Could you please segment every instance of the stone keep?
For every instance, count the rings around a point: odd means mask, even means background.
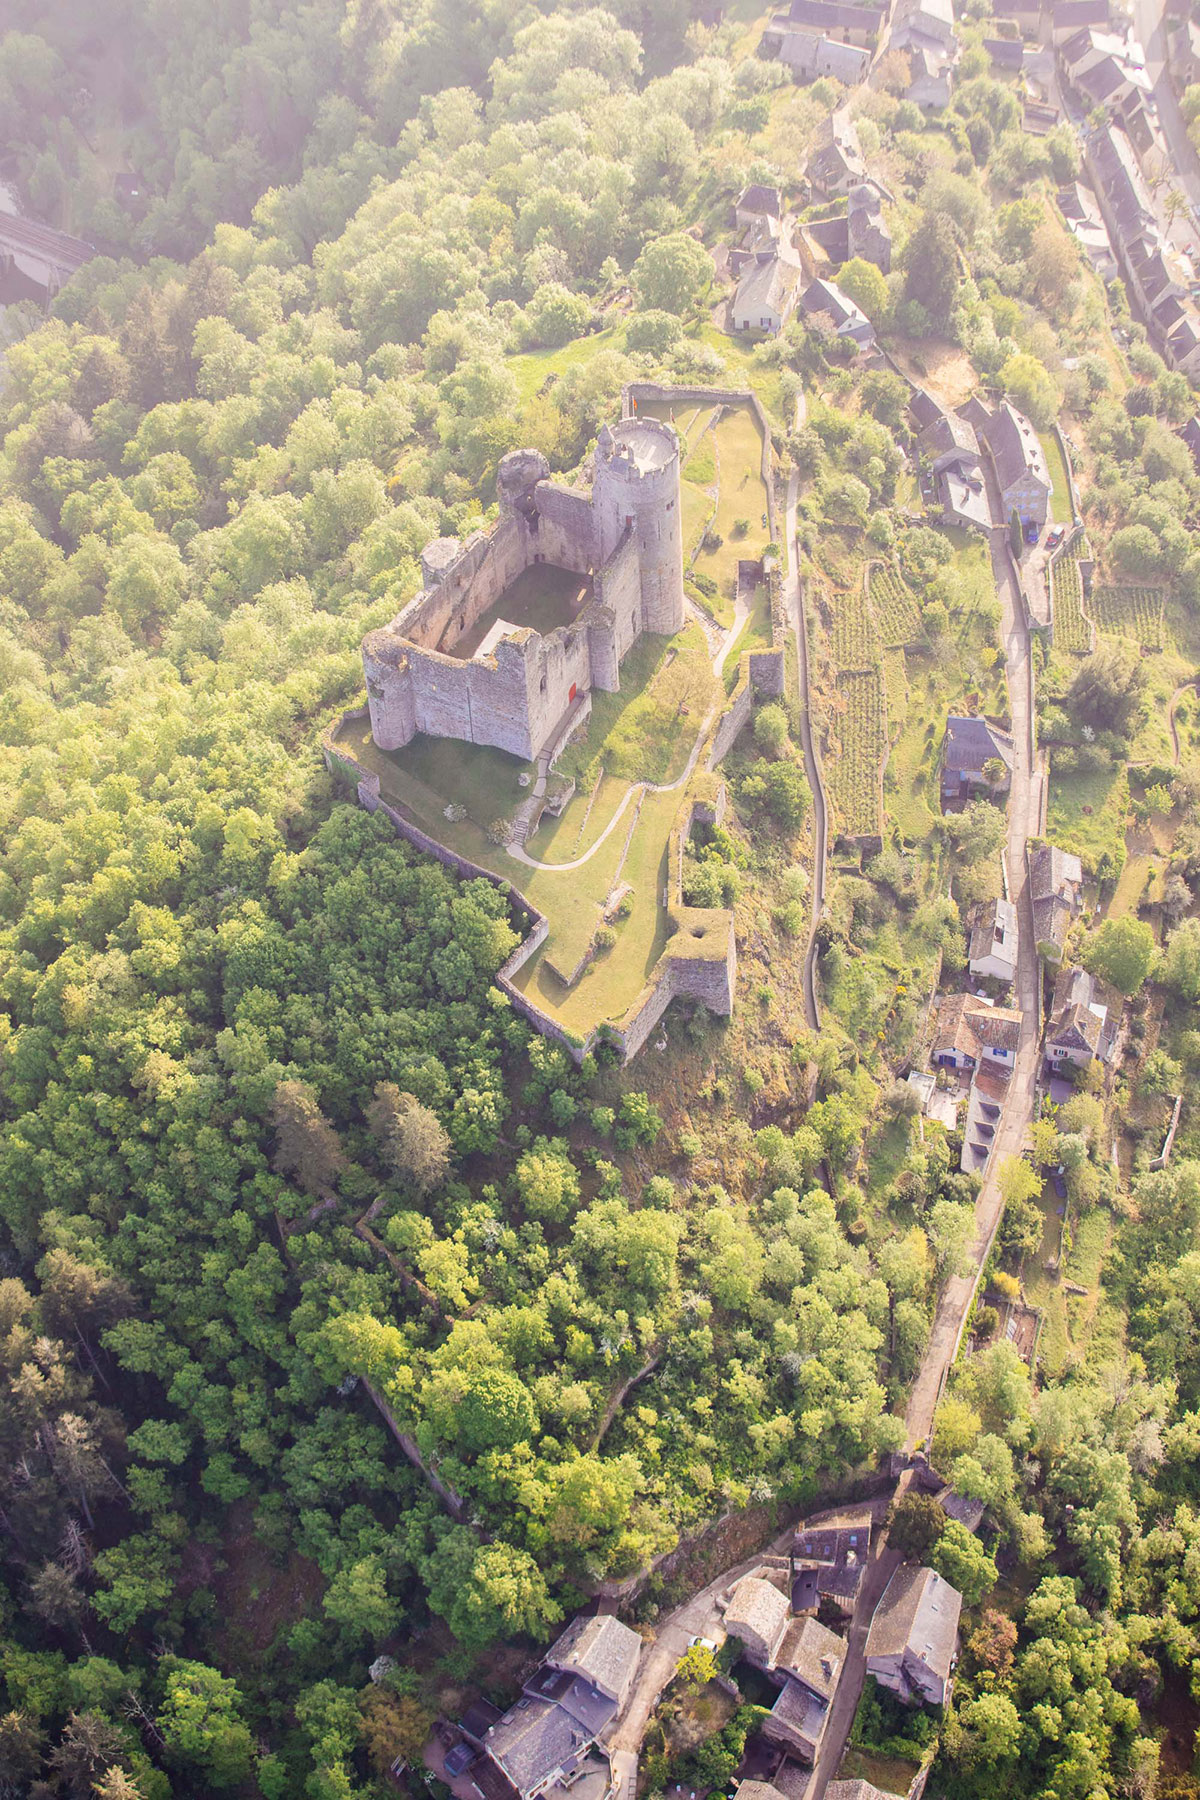
[[[656,420],[632,418],[601,430],[595,456],[592,500],[597,530],[597,563],[607,563],[627,528],[634,534],[639,562],[643,631],[671,636],[682,629],[685,617],[680,506],[680,463],[678,438],[673,428]]]
[[[388,626],[369,634],[362,645],[373,738],[382,750],[401,748],[418,733],[495,746],[530,760],[554,744],[593,688],[619,692],[621,662],[642,632],[674,636],[684,625],[679,442],[672,425],[633,417],[601,431],[594,459],[592,493],[551,481],[545,458],[537,450],[516,450],[502,458],[497,479],[501,517],[490,532],[433,541],[422,554],[423,589]],[[569,622],[545,633],[516,625],[468,658],[453,653],[461,641],[502,598],[515,579],[534,563],[546,563],[592,579],[592,597]]]

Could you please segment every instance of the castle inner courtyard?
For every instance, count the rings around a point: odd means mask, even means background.
[[[456,642],[445,644],[445,653],[461,661],[492,653],[495,643],[506,634],[505,628],[529,628],[543,635],[572,624],[594,595],[591,578],[548,562],[532,564],[518,575],[491,607]]]

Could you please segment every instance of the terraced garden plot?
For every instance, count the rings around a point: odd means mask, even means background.
[[[1101,584],[1093,589],[1090,605],[1092,615],[1100,631],[1130,639],[1144,648],[1159,650],[1164,647],[1163,589],[1159,587]]]
[[[1077,560],[1072,556],[1064,556],[1052,565],[1053,638],[1056,647],[1069,652],[1087,654],[1090,649],[1090,634],[1082,606],[1082,583]]]
[[[838,676],[838,688],[846,707],[838,722],[840,753],[829,760],[830,781],[843,832],[850,837],[876,833],[881,829],[879,796],[881,767],[888,749],[886,708],[883,683],[879,668],[849,671]]]
[[[867,574],[869,603],[878,627],[879,641],[885,648],[901,647],[914,642],[921,636],[921,622],[919,609],[915,597],[896,571],[885,564],[877,563],[869,566]]]
[[[849,590],[832,596],[833,619],[832,653],[840,673],[878,668],[880,647],[864,585],[860,583]]]

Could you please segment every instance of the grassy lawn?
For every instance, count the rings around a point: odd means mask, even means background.
[[[682,795],[646,794],[619,878],[634,887],[633,911],[617,928],[617,945],[601,953],[571,990],[566,990],[545,966],[545,952],[538,954],[517,977],[517,986],[555,1014],[568,1029],[581,1035],[602,1019],[620,1019],[641,992],[666,940],[666,918],[658,899],[665,881],[668,842]],[[569,966],[583,953],[597,922],[597,911],[616,882],[630,819],[627,813],[596,857],[580,869],[564,875],[549,871],[524,872],[523,890],[551,918],[550,955]]]
[[[1046,1273],[1045,1264],[1061,1257],[1062,1222],[1057,1209],[1062,1203],[1048,1181],[1043,1188],[1039,1203],[1043,1214],[1043,1228],[1041,1242],[1036,1252],[1025,1260],[1022,1270],[1022,1283],[1028,1303],[1042,1310],[1044,1317],[1039,1343],[1039,1355],[1046,1370],[1054,1378],[1060,1376],[1066,1365],[1070,1348],[1067,1321],[1067,1297],[1060,1283]]]
[[[623,348],[624,330],[611,327],[604,331],[578,339],[564,346],[519,353],[505,358],[505,365],[517,380],[520,401],[523,405],[534,398],[550,375],[561,375],[571,368],[584,365],[604,348]]]
[[[1101,1271],[1111,1243],[1113,1225],[1112,1216],[1106,1208],[1097,1207],[1079,1222],[1066,1268],[1067,1278],[1090,1290],[1085,1296],[1067,1296],[1068,1316],[1072,1345],[1085,1362],[1097,1369],[1108,1365],[1121,1351],[1124,1335],[1124,1322],[1120,1310],[1108,1299],[1100,1282]]]
[[[918,1772],[919,1765],[910,1761],[853,1748],[847,1748],[837,1771],[839,1781],[864,1780],[872,1784],[882,1792],[901,1796],[907,1793]]]
[[[1137,854],[1128,857],[1106,911],[1105,918],[1117,918],[1130,914],[1136,914],[1144,893],[1154,860],[1147,854]]]
[[[672,640],[645,635],[633,646],[621,666],[622,690],[615,695],[593,690],[592,715],[584,735],[567,749],[557,767],[566,775],[575,775],[581,786],[590,788],[602,767],[609,776],[660,783],[672,782],[682,773],[696,735],[717,694],[706,643],[700,628],[691,622]]]
[[[694,570],[717,582],[718,595],[706,604],[721,624],[731,624],[738,560],[760,556],[768,541],[766,488],[761,475],[762,439],[754,414],[746,407],[728,408],[712,432],[699,432],[712,416],[710,409],[702,409],[702,417],[662,403],[646,404],[641,412],[673,422],[682,435],[686,428],[685,450],[687,457],[681,479],[682,525],[686,560],[691,557],[714,506],[711,489],[719,481],[719,495],[712,530],[725,540],[718,550],[698,550],[692,563]],[[742,536],[735,535],[735,525],[744,519],[749,527]],[[695,422],[685,428],[685,418]]]
[[[1129,749],[1130,763],[1154,763],[1170,766],[1175,758],[1169,723],[1169,703],[1176,689],[1194,674],[1195,665],[1183,656],[1170,652],[1142,656],[1141,665],[1147,680],[1145,712],[1142,723]],[[1179,723],[1182,754],[1186,756],[1185,745],[1186,739],[1182,717]]]
[[[1052,484],[1050,503],[1050,517],[1057,523],[1071,523],[1071,512],[1069,482],[1066,468],[1057,439],[1053,432],[1038,433]]]
[[[1046,835],[1056,844],[1079,855],[1087,867],[1094,869],[1106,851],[1120,866],[1125,858],[1124,829],[1129,800],[1127,771],[1123,768],[1080,773],[1062,774],[1057,772],[1052,751]]]
[[[591,793],[584,793],[573,799],[558,818],[546,812],[536,831],[527,842],[527,851],[536,860],[557,863],[570,862],[583,854],[595,843],[614,814],[630,785],[628,781],[605,774]]]
[[[922,662],[911,663],[903,653],[898,653],[907,670],[908,703],[898,715],[903,726],[892,748],[884,777],[885,807],[909,843],[926,842],[939,814],[937,783],[939,746],[944,725],[944,708],[939,708],[941,697],[930,669]],[[894,673],[885,661],[885,671],[889,676],[889,704]]]

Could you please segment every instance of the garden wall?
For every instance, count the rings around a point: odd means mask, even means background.
[[[772,458],[771,428],[764,409],[756,394],[751,389],[730,389],[715,387],[665,384],[648,381],[633,381],[622,389],[622,417],[634,416],[641,402],[676,404],[723,404],[748,407],[754,414],[762,435],[761,477],[766,488],[770,538],[773,543],[778,541]]]

